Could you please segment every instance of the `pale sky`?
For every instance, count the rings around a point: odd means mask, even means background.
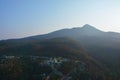
[[[120,0],[0,0],[0,39],[19,38],[25,37],[28,36],[43,34],[60,29],[65,28],[80,27],[84,25],[84,24],[88,24],[92,25],[101,30],[105,31],[109,31],[120,32]]]

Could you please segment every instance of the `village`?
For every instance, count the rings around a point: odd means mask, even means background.
[[[41,80],[73,80],[73,78],[77,79],[77,77],[79,78],[80,76],[77,76],[73,74],[77,73],[81,74],[83,72],[87,72],[87,65],[82,62],[75,60],[71,60],[67,58],[59,57],[49,57],[33,56],[11,56],[3,55],[5,56],[1,56],[0,59],[0,65],[5,65],[5,64],[9,66],[12,66],[10,65],[14,66],[19,65],[19,63],[23,65],[34,69],[29,71],[31,71],[31,73],[35,73],[30,77],[38,79],[39,78]]]

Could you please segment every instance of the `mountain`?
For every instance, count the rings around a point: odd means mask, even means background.
[[[63,29],[49,33],[47,34],[35,36],[24,38],[26,39],[30,39],[28,38],[35,39],[47,39],[59,37],[75,37],[76,38],[82,36],[87,35],[91,36],[89,35],[93,36],[94,35],[98,35],[103,32],[95,28],[94,27],[87,24],[85,25],[84,26],[79,28],[80,27],[76,28],[68,29]]]
[[[53,56],[72,57],[80,57],[84,55],[89,55],[94,59],[97,61],[99,61],[103,64],[107,66],[108,68],[112,70],[112,73],[110,74],[114,74],[119,75],[120,73],[120,68],[119,70],[120,65],[119,60],[120,62],[120,33],[110,32],[105,32],[98,29],[93,26],[87,24],[82,27],[73,28],[71,29],[63,29],[46,34],[42,35],[32,36],[20,39],[16,39],[6,40],[0,41],[0,55],[6,55],[4,54],[12,55],[10,54],[19,55],[30,55],[28,54],[34,55],[49,56]]]
[[[119,62],[120,57],[120,53],[119,55],[120,49],[120,33],[110,32],[104,32],[100,30],[99,30],[94,27],[90,25],[87,24],[85,25],[84,26],[79,28],[65,29],[59,30],[48,34],[35,36],[26,38],[27,39],[40,40],[49,39],[63,37],[69,37],[78,41],[87,49],[90,53],[91,54],[95,57],[105,61],[106,62],[110,61],[110,63],[113,61],[117,62],[118,60]]]
[[[53,33],[50,33],[42,35],[34,36],[25,38],[22,40],[28,40],[28,41],[32,40],[33,41],[49,39],[63,37],[68,37],[76,40],[82,44],[82,46],[88,50],[89,54],[98,59],[102,61],[109,66],[112,64],[115,64],[119,66],[120,64],[118,64],[120,59],[120,33],[110,32],[106,32],[99,30],[96,28],[88,24],[87,24],[82,27],[75,28],[69,29],[64,29],[52,32]],[[109,63],[110,65],[107,64]]]
[[[80,42],[85,49],[88,50],[89,54],[96,58],[97,58],[105,62],[105,64],[108,63],[115,63],[117,64],[120,59],[120,33],[110,32],[104,32],[88,24],[84,25],[83,27],[79,27],[70,29],[64,29],[52,32],[47,34],[34,36],[24,38],[20,39],[9,40],[5,40],[0,42],[0,45],[3,45],[8,43],[12,45],[15,44],[13,45],[23,44],[23,43],[25,44],[35,42],[37,42],[48,39],[64,37],[68,37],[77,41]]]

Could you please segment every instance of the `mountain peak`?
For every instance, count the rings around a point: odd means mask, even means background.
[[[91,35],[100,35],[103,31],[100,30],[95,27],[88,24],[84,24],[86,25],[83,25],[83,28],[82,26],[80,30],[82,31],[82,35],[84,32],[84,34]]]
[[[81,28],[90,29],[96,29],[96,28],[88,24],[86,24]]]
[[[88,24],[85,24],[81,29],[89,31],[101,31],[99,29],[95,28],[95,27]]]

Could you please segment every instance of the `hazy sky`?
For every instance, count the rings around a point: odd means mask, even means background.
[[[96,26],[96,28],[106,31],[113,31],[120,32],[120,0],[0,0],[0,39],[16,38],[28,36],[33,35],[42,34],[50,32],[56,30],[64,28],[79,27],[83,26],[85,24],[89,24],[95,26]]]

